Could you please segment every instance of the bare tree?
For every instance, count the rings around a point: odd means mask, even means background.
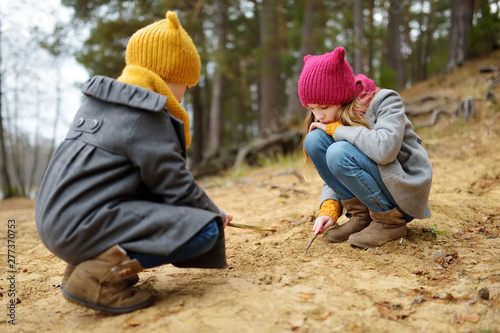
[[[25,182],[23,170],[24,168],[24,162],[23,153],[24,155],[22,140],[22,136],[19,130],[19,110],[20,108],[19,91],[21,88],[19,86],[19,69],[15,69],[15,75],[14,98],[12,105],[13,109],[11,120],[12,122],[11,145],[11,158],[13,175],[15,176],[15,181],[17,184],[18,195],[25,196]]]
[[[374,63],[375,56],[374,35],[375,29],[374,22],[374,18],[375,0],[370,0],[369,5],[368,28],[370,32],[370,35],[368,39],[368,61],[369,67],[368,76],[373,78],[375,73],[375,67],[373,63]]]
[[[460,66],[467,59],[468,53],[468,35],[471,29],[475,2],[474,0],[463,0],[459,1],[450,0],[451,4],[451,21],[450,44],[450,58],[446,70],[449,71],[453,70],[456,66]]]
[[[41,106],[40,99],[40,91],[37,87],[36,94],[36,111],[35,115],[36,119],[36,126],[34,136],[34,140],[32,158],[32,166],[29,175],[27,183],[30,188],[37,183],[36,178],[37,172],[39,169],[40,143],[39,145],[40,133],[40,127],[41,123],[40,118],[41,111],[40,104]]]
[[[280,71],[279,70],[279,53],[277,33],[277,0],[265,0],[260,5],[260,20],[261,56],[260,92],[259,115],[260,132],[262,137],[266,137],[276,131],[280,125],[281,121],[281,112],[279,102]]]
[[[299,53],[295,66],[289,91],[285,112],[285,120],[290,121],[293,117],[298,116],[301,120],[305,115],[305,108],[302,107],[298,94],[298,89],[297,84],[303,65],[303,57],[306,55],[315,51],[317,38],[316,39],[313,32],[315,27],[320,26],[316,18],[322,5],[322,0],[312,0],[308,1],[305,1],[305,6],[301,32],[301,39]]]
[[[362,45],[363,27],[364,26],[363,21],[363,0],[353,0],[354,23],[353,27],[354,31],[354,56],[353,69],[355,74],[364,73],[363,64],[363,49]]]
[[[227,20],[227,9],[228,5],[226,0],[216,0],[214,4],[214,16],[215,30],[217,38],[217,43],[216,60],[217,65],[213,80],[212,94],[208,138],[208,148],[209,154],[213,154],[220,148],[223,131],[223,116],[225,95],[224,94],[226,82],[226,73],[227,69],[225,66],[226,40]]]
[[[436,4],[436,0],[430,0],[430,11],[427,25],[426,36],[426,43],[424,53],[423,66],[422,75],[422,79],[426,81],[428,74],[428,64],[432,55],[433,35],[435,31],[435,26]]]
[[[405,86],[403,81],[404,75],[403,61],[401,53],[400,28],[401,24],[402,10],[402,5],[400,0],[390,0],[389,15],[388,32],[389,36],[387,42],[387,52],[386,56],[390,67],[394,69],[396,73],[396,88],[401,89]]]
[[[0,19],[0,180],[2,187],[3,197],[6,198],[13,196],[12,188],[8,172],[7,160],[6,137],[4,130],[5,123],[3,113],[4,108],[3,105],[3,96],[4,98],[3,89],[3,65],[2,42],[2,26],[1,28],[2,19]],[[1,7],[0,9],[0,15],[2,14]]]

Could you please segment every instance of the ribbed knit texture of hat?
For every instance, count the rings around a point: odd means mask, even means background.
[[[127,44],[126,53],[126,65],[143,67],[159,75],[164,81],[192,86],[197,84],[200,78],[201,64],[199,55],[191,38],[179,23],[177,16],[173,11],[168,11],[165,19],[158,21],[143,28],[134,33]]]
[[[367,77],[363,74],[359,74],[355,76],[356,88],[356,97],[362,99],[368,99],[363,102],[368,106],[373,98],[373,93],[380,90],[380,88],[376,87],[375,82]],[[371,96],[371,99],[366,97]]]
[[[356,83],[353,71],[351,67],[345,58],[345,49],[342,47],[337,47],[334,51],[323,55],[306,55],[304,58],[304,66],[299,79],[298,86],[298,92],[302,105],[307,107],[308,104],[329,105],[333,105],[346,104],[354,98],[356,91]]]

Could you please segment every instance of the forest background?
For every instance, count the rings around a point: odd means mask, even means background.
[[[191,114],[193,142],[189,150],[189,166],[198,176],[233,166],[244,156],[245,163],[258,163],[257,147],[269,154],[284,154],[299,147],[303,119],[307,110],[299,102],[297,92],[297,82],[305,54],[322,54],[344,45],[355,73],[363,73],[372,78],[381,87],[402,90],[430,77],[452,71],[466,60],[497,49],[500,45],[500,0],[356,0],[352,1],[336,0],[244,0],[183,1],[159,0],[65,0],[47,2],[42,8],[51,23],[39,21],[36,16],[28,19],[29,31],[19,29],[14,14],[36,3],[30,0],[18,0],[15,5],[0,4],[0,198],[19,196],[34,197],[49,160],[60,139],[56,133],[69,125],[63,118],[76,113],[77,109],[68,109],[67,102],[73,82],[68,83],[65,78],[75,73],[63,64],[69,59],[76,59],[87,71],[88,77],[99,74],[117,78],[124,66],[124,52],[129,37],[138,29],[150,23],[164,18],[167,10],[176,10],[182,24],[193,39],[201,56],[202,70],[200,84],[190,91],[182,103]],[[75,76],[75,85],[80,86],[86,81]],[[54,7],[65,6],[64,16]],[[23,126],[28,123],[34,125],[28,130]],[[270,148],[266,143],[277,143]]]

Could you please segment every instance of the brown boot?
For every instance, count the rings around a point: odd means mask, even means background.
[[[348,238],[347,243],[364,248],[378,247],[389,241],[396,240],[406,236],[407,232],[407,223],[398,207],[391,210],[384,212],[375,212],[370,210],[370,215],[373,220],[368,227],[357,233],[353,234]]]
[[[333,228],[326,231],[325,236],[329,241],[336,243],[342,242],[347,240],[351,234],[358,232],[365,228],[369,225],[372,220],[369,213],[369,209],[356,198],[346,200],[342,200],[342,204],[351,216],[348,222]]]
[[[144,291],[129,289],[123,284],[123,280],[137,275],[143,268],[137,260],[132,260],[127,256],[116,246],[114,246],[95,258],[81,263],[76,266],[65,283],[64,288],[61,288],[63,294],[67,299],[98,310],[116,314],[125,313],[149,306],[153,303],[153,298],[148,292]]]
[[[61,289],[63,289],[65,285],[65,284],[73,272],[76,267],[76,266],[69,264],[67,264],[67,265],[64,272],[61,284]],[[126,287],[130,287],[134,285],[139,282],[139,277],[140,276],[136,275],[129,278],[127,278],[122,281]]]
[[[73,272],[76,267],[76,266],[69,264],[67,264],[64,272],[61,284],[61,289],[65,287],[64,286]]]

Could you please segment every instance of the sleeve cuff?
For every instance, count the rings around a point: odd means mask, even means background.
[[[334,134],[336,129],[341,126],[343,124],[337,121],[336,122],[330,123],[326,125],[325,133],[326,131],[326,133],[334,138]]]
[[[319,215],[322,216],[326,215],[332,218],[336,221],[340,217],[341,213],[341,209],[340,204],[336,201],[332,199],[328,199],[323,202],[321,206]]]

